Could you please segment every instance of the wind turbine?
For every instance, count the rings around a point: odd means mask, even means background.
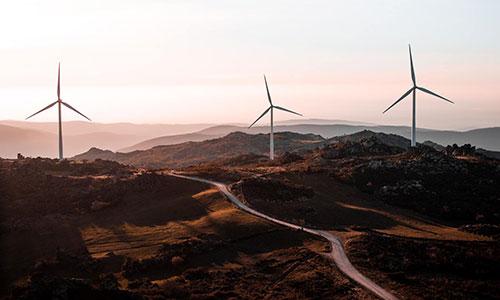
[[[247,128],[250,128],[258,121],[267,113],[270,111],[270,121],[271,119],[270,125],[271,129],[270,136],[270,160],[274,160],[274,140],[273,136],[274,132],[273,123],[273,109],[276,109],[302,116],[302,114],[289,110],[279,106],[274,105],[271,98],[267,82],[266,76],[264,75],[265,84],[269,103],[271,105]]]
[[[426,93],[442,99],[448,102],[455,103],[423,87],[417,86],[416,82],[416,78],[413,63],[411,49],[410,44],[409,47],[410,64],[411,70],[411,76],[413,83],[413,87],[405,93],[394,103],[382,113],[385,113],[411,93],[413,94],[412,117],[411,140],[411,146],[414,147],[416,146],[416,89]]]
[[[48,109],[57,104],[58,104],[58,114],[59,136],[59,159],[62,160],[63,158],[63,147],[62,130],[61,107],[61,105],[63,105],[74,111],[88,120],[91,121],[89,118],[84,115],[67,103],[63,102],[60,96],[60,64],[59,62],[58,73],[57,96],[57,101],[54,102],[37,112],[33,114],[26,118],[26,120]]]

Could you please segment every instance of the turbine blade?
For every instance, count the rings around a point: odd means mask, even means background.
[[[416,86],[416,78],[414,68],[412,57],[411,46],[409,45],[408,44],[409,48],[410,63],[411,69],[411,75],[414,86]]]
[[[64,105],[74,111],[82,116],[88,120],[90,121],[92,120],[74,108],[70,105],[64,102],[60,102]]]
[[[446,101],[454,104],[454,102],[443,97],[427,89],[420,87],[418,87],[416,88],[424,92],[437,97],[442,99]]]
[[[274,106],[274,108],[285,111],[291,113],[301,116],[303,116],[302,114],[289,110],[279,106]]]
[[[391,109],[394,106],[402,100],[412,92],[415,88],[412,88],[405,93],[395,102],[382,113],[384,113]]]
[[[267,80],[265,74],[264,77],[266,88],[268,99],[269,102],[271,106],[273,106],[269,90]]]
[[[58,79],[57,90],[57,94],[59,100],[60,98],[60,64],[59,62],[58,71]]]
[[[56,101],[54,102],[42,109],[26,118],[26,120],[50,108],[56,104],[57,104],[58,101]]]
[[[263,112],[248,128],[250,128],[265,115],[272,107],[271,105],[270,107]]]

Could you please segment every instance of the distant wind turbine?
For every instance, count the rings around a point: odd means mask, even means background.
[[[58,113],[59,135],[59,159],[62,160],[63,158],[63,149],[62,128],[61,108],[61,104],[65,106],[74,111],[88,120],[91,121],[89,118],[84,115],[67,103],[63,102],[61,98],[60,97],[60,62],[59,64],[58,71],[58,75],[57,94],[58,100],[50,104],[44,108],[26,118],[26,120],[48,109],[57,104],[58,104]]]
[[[279,106],[273,105],[270,94],[267,82],[266,76],[264,74],[264,77],[266,88],[268,99],[270,106],[247,128],[250,128],[258,121],[267,113],[270,111],[270,121],[271,119],[270,125],[271,129],[270,136],[270,160],[274,160],[274,140],[273,136],[274,132],[273,123],[273,109],[276,109],[302,116],[302,114],[289,110]]]
[[[411,146],[414,147],[416,146],[416,91],[417,89],[421,91],[442,99],[448,102],[455,103],[427,89],[422,87],[417,86],[416,82],[416,78],[413,63],[411,49],[410,44],[409,47],[410,64],[411,70],[411,75],[413,83],[413,87],[405,93],[394,103],[382,113],[385,113],[411,93],[413,94],[413,102],[412,117],[411,140]]]

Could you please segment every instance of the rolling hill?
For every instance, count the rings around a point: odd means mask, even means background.
[[[172,168],[189,166],[214,160],[219,160],[223,159],[251,153],[258,154],[267,154],[269,150],[269,135],[263,134],[251,135],[240,132],[233,132],[223,137],[199,142],[189,142],[173,145],[158,146],[147,150],[139,150],[127,153],[114,152],[107,150],[102,150],[93,148],[82,154],[73,157],[74,160],[88,160],[103,159],[112,160],[138,167],[157,168]],[[316,147],[325,140],[321,136],[310,134],[301,134],[289,132],[280,132],[275,135],[275,150],[277,154],[300,149],[306,149]]]

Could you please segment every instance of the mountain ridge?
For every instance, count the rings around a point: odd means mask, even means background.
[[[162,125],[140,125],[129,123],[96,124],[78,121],[65,122],[63,127],[65,156],[70,157],[83,152],[92,147],[96,147],[121,152],[130,152],[136,150],[144,150],[161,145],[171,145],[189,141],[201,141],[221,137],[236,131],[244,132],[250,134],[268,133],[270,130],[269,126],[262,126],[249,128],[230,124],[211,126],[207,124],[200,124],[188,125],[184,124]],[[11,126],[0,133],[0,157],[13,158],[19,153],[28,156],[40,156],[55,157],[57,153],[57,123],[51,122],[39,123],[15,121],[9,121],[8,124],[23,124],[23,128],[1,123],[7,121],[0,121],[0,126]],[[440,145],[469,144],[492,151],[500,151],[500,127],[489,127],[464,131],[441,130],[422,128],[418,130],[417,138],[418,142],[431,141]],[[305,134],[312,133],[328,138],[350,134],[364,130],[400,135],[406,137],[410,137],[410,128],[406,126],[386,126],[378,125],[372,126],[344,124],[311,124],[304,123],[293,125],[275,125],[275,132],[295,132]],[[18,130],[18,134],[12,134],[14,127],[28,131]],[[78,127],[84,123],[84,130]],[[152,128],[157,128],[152,131],[147,131]],[[156,131],[159,127],[163,131]],[[305,123],[309,120],[301,120]],[[24,139],[19,140],[22,135]],[[37,130],[38,126],[42,130]],[[164,134],[156,135],[160,132]]]
[[[481,148],[496,151],[500,150],[500,127],[489,127],[487,128],[475,129],[468,131],[446,131],[422,128],[417,128],[417,138],[419,142],[430,141],[443,145],[460,144],[471,144]],[[410,127],[404,126],[363,126],[343,124],[331,124],[327,125],[309,124],[300,124],[298,125],[280,125],[274,126],[276,132],[295,132],[305,134],[310,133],[320,135],[327,139],[366,130],[402,136],[410,136]],[[216,125],[193,133],[193,134],[206,135],[212,138],[221,137],[235,131],[244,132],[249,134],[268,133],[270,130],[269,126],[260,126],[249,128],[230,125]],[[143,141],[139,144],[130,146],[124,149],[131,151],[140,149],[138,145],[148,145],[152,146],[172,144],[171,140],[175,138],[180,139],[180,137],[168,136],[154,138],[155,144],[152,139]],[[188,135],[183,139],[188,140]]]
[[[220,160],[240,155],[251,154],[263,155],[269,153],[269,134],[263,134],[251,135],[241,132],[233,132],[223,137],[197,142],[185,142],[180,144],[156,146],[147,150],[138,150],[126,153],[115,152],[93,148],[86,152],[75,156],[72,159],[77,161],[101,159],[113,160],[125,164],[133,165],[137,167],[156,168],[171,168],[184,167],[214,160]],[[311,134],[302,134],[290,132],[281,132],[275,134],[275,152],[279,154],[300,149],[310,149],[325,141],[321,136]]]

